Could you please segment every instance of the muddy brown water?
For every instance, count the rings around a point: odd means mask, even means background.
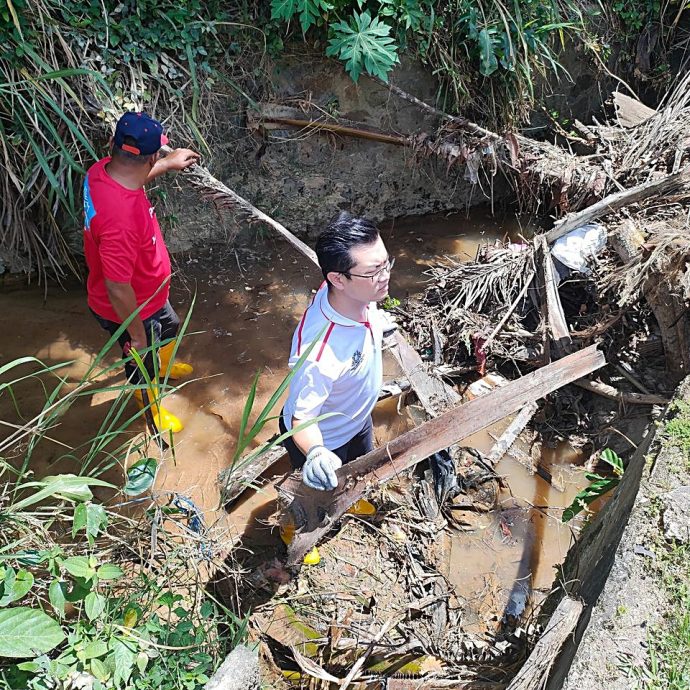
[[[174,457],[169,453],[159,471],[155,489],[186,494],[203,510],[208,525],[221,520],[254,545],[275,548],[279,545],[277,530],[268,523],[275,510],[275,494],[269,487],[245,497],[228,516],[219,509],[218,473],[230,464],[245,401],[255,371],[261,371],[254,410],[262,409],[284,376],[291,335],[320,278],[316,269],[287,245],[269,236],[236,246],[213,246],[189,256],[177,256],[172,300],[183,315],[196,295],[188,335],[179,356],[195,366],[195,380],[166,398],[165,405],[184,422],[185,428],[175,439]],[[582,471],[572,465],[580,460],[568,447],[544,451],[543,463],[561,478],[566,491],[558,492],[507,455],[498,466],[498,472],[506,476],[510,489],[501,496],[501,510],[478,518],[474,533],[453,533],[447,575],[467,602],[478,626],[496,622],[496,614],[520,599],[522,591],[549,589],[554,576],[554,566],[561,562],[571,543],[571,530],[560,523],[561,508],[568,506],[583,483]],[[30,355],[48,364],[72,362],[61,371],[73,387],[86,370],[107,339],[86,309],[83,286],[75,282],[62,289],[52,288],[46,301],[40,287],[0,292],[4,336],[0,342],[0,363]],[[518,236],[522,229],[514,219],[497,220],[476,212],[470,215],[408,219],[387,225],[382,234],[396,265],[391,280],[391,296],[402,297],[424,290],[425,269],[447,256],[472,260],[480,243]],[[79,470],[62,445],[79,446],[97,430],[113,399],[113,394],[96,393],[81,399],[60,421],[33,457],[31,468],[37,476]],[[7,424],[22,424],[39,410],[44,400],[42,383],[34,378],[17,387],[17,409],[6,395],[0,398],[0,440],[12,429]],[[377,443],[396,437],[408,427],[407,417],[399,412],[395,400],[379,404],[374,417]],[[509,419],[468,439],[464,444],[487,452]],[[391,356],[386,358],[384,376],[394,377],[398,370]],[[257,442],[270,438],[278,426],[273,421],[264,428]],[[114,467],[105,477],[121,484],[123,467]],[[119,372],[108,376],[109,384],[121,380]],[[287,462],[275,471],[288,472]],[[19,370],[28,374],[31,364]]]

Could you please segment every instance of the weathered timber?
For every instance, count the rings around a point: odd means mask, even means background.
[[[602,382],[582,379],[574,382],[574,384],[583,389],[591,392],[623,403],[641,405],[665,405],[669,403],[669,399],[657,395],[653,395],[631,392],[622,392],[611,386]]]
[[[218,482],[221,487],[221,501],[226,509],[230,508],[245,490],[255,487],[257,479],[273,466],[284,456],[286,452],[283,446],[279,445],[271,448],[254,459],[249,458],[257,453],[256,449],[239,459],[235,466],[221,471],[218,475]],[[410,389],[410,382],[403,380],[384,382],[379,394],[378,401],[384,400],[402,394]],[[278,437],[277,433],[264,445],[268,445]]]
[[[594,345],[491,391],[486,395],[456,407],[402,435],[385,445],[349,463],[337,471],[339,487],[331,493],[311,489],[303,484],[299,474],[293,474],[282,486],[281,491],[290,504],[291,518],[297,527],[296,535],[288,548],[288,564],[292,566],[301,564],[303,557],[328,531],[353,503],[368,492],[373,485],[387,482],[432,454],[450,446],[515,412],[524,406],[588,374],[605,365],[605,357]]]
[[[674,380],[678,381],[690,372],[690,320],[683,296],[678,289],[667,276],[655,271],[647,277],[642,286],[642,294],[652,310],[659,326],[664,349],[667,370]],[[610,239],[611,245],[624,263],[628,264],[639,258],[645,242],[645,235],[634,220],[627,219]]]
[[[620,92],[613,93],[613,100],[619,125],[625,128],[630,128],[641,124],[657,113],[657,111],[645,105],[638,100]]]
[[[508,686],[507,690],[541,690],[544,686],[550,671],[559,653],[567,639],[573,634],[583,610],[583,602],[565,596],[559,604],[527,660]]]
[[[542,313],[547,322],[552,344],[552,351],[556,358],[562,357],[572,350],[572,340],[565,317],[557,286],[556,273],[550,251],[545,238],[542,234],[536,238],[537,253],[544,289],[546,304],[542,304]]]
[[[489,453],[486,459],[488,464],[493,467],[503,456],[513,444],[535,414],[538,408],[537,403],[533,401],[525,405],[515,417],[497,441]]]
[[[282,127],[296,127],[302,129],[330,132],[336,134],[403,146],[412,145],[412,140],[405,136],[382,131],[364,124],[338,118],[336,122],[330,119],[322,113],[311,116],[296,108],[271,104],[261,104],[256,117],[256,122],[271,124]]]
[[[390,350],[400,365],[405,375],[421,404],[429,416],[436,416],[449,407],[456,405],[461,399],[456,390],[428,371],[428,366],[422,360],[417,352],[400,333],[395,332],[395,346]]]
[[[677,172],[667,175],[659,179],[644,183],[629,189],[611,194],[581,211],[569,215],[564,219],[556,223],[553,229],[546,233],[546,239],[548,243],[552,243],[565,234],[581,226],[616,210],[651,197],[671,192],[683,187],[690,183],[690,166]]]

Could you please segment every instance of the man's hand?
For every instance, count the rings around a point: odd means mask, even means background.
[[[198,162],[200,155],[192,150],[184,148],[175,149],[159,162],[163,163],[168,171],[176,170],[183,170]]]
[[[306,455],[306,461],[303,467],[303,483],[311,488],[319,490],[334,490],[338,485],[338,480],[335,471],[342,466],[342,462],[337,455],[323,446],[313,446]]]
[[[184,170],[197,162],[201,158],[199,154],[189,149],[183,148],[179,148],[171,151],[164,157],[159,158],[155,163],[148,175],[145,184],[152,182],[153,180],[167,172]]]

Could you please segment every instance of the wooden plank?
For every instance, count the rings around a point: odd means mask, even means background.
[[[556,272],[546,238],[542,235],[537,238],[537,253],[543,280],[546,308],[542,304],[542,312],[547,322],[552,344],[551,350],[555,358],[560,358],[572,351],[572,340],[565,317],[557,286]]]
[[[394,335],[395,346],[390,351],[397,360],[416,395],[429,416],[436,416],[449,407],[456,405],[461,399],[457,391],[438,378],[430,374],[427,366],[416,351],[398,330]]]
[[[227,468],[218,473],[218,482],[221,487],[221,501],[227,510],[231,508],[235,501],[248,489],[255,487],[258,479],[284,456],[286,452],[283,446],[276,446],[250,462],[247,461],[249,455],[254,454],[256,449],[239,459],[234,468]],[[404,380],[393,380],[395,381],[384,382],[379,394],[378,401],[388,399],[402,394],[410,389],[410,383]],[[279,434],[275,434],[267,443],[273,441]]]
[[[645,105],[638,100],[620,92],[614,92],[613,96],[613,100],[619,125],[625,128],[631,128],[641,124],[657,113],[657,111]]]
[[[600,201],[577,213],[571,214],[556,224],[553,229],[546,233],[546,239],[549,244],[555,242],[558,238],[579,227],[613,211],[651,197],[673,191],[686,185],[690,182],[690,166],[678,172],[665,176],[660,179],[645,183],[626,190],[610,194]]]
[[[665,405],[669,403],[670,399],[660,396],[652,394],[646,394],[631,392],[622,392],[611,386],[602,382],[582,379],[574,382],[574,384],[583,389],[623,403],[642,405]]]
[[[489,453],[486,459],[488,464],[492,466],[498,462],[513,444],[535,414],[538,408],[536,402],[532,401],[523,407],[506,429],[497,441]]]
[[[592,345],[492,391],[486,395],[456,407],[402,435],[385,445],[349,463],[337,471],[339,487],[331,493],[310,489],[301,482],[301,475],[297,473],[288,478],[281,489],[284,499],[290,501],[291,519],[297,527],[296,536],[288,548],[288,564],[292,566],[301,564],[303,557],[328,531],[353,503],[368,492],[373,485],[388,481],[432,454],[448,447],[515,412],[524,406],[590,373],[606,364],[604,356]]]
[[[507,690],[539,690],[545,686],[550,671],[564,643],[573,634],[582,613],[584,606],[582,602],[565,596],[561,601],[548,622],[544,631],[525,663],[512,680]]]

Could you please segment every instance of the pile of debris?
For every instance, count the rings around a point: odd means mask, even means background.
[[[268,603],[256,609],[250,623],[253,637],[267,642],[262,649],[264,659],[277,676],[297,680],[302,676],[340,683],[342,688],[355,680],[371,688],[391,677],[437,677],[456,681],[474,679],[479,675],[500,687],[514,673],[526,650],[527,628],[532,636],[537,632],[535,625],[519,626],[521,609],[516,616],[508,616],[493,629],[469,630],[465,627],[466,602],[448,580],[449,546],[446,529],[448,525],[433,496],[433,481],[428,470],[426,479],[401,479],[376,492],[371,500],[379,507],[375,516],[366,518],[347,514],[336,531],[320,549],[323,560],[318,568],[303,568],[289,586],[280,587]],[[465,508],[474,506],[465,496]]]

